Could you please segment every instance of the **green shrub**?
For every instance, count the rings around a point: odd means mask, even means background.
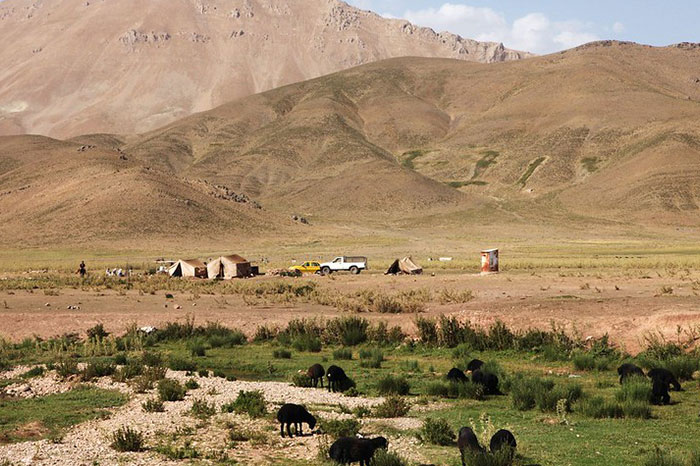
[[[503,350],[510,349],[515,347],[516,335],[501,321],[497,321],[490,326],[488,333],[488,348],[494,350]]]
[[[88,363],[80,373],[81,380],[87,382],[91,381],[97,378],[113,375],[116,369],[116,365],[109,363],[96,361]]]
[[[335,439],[343,437],[352,437],[356,436],[360,428],[360,424],[355,418],[350,418],[346,419],[321,419],[320,424],[320,428],[322,432],[328,435],[332,438]]]
[[[188,390],[194,390],[199,388],[200,386],[198,382],[195,379],[191,378],[185,382],[185,388]]]
[[[305,373],[301,372],[297,372],[292,374],[292,385],[299,387],[312,387],[312,381],[310,377]]]
[[[591,354],[586,352],[578,351],[572,355],[572,361],[574,366],[576,370],[584,371],[593,370],[595,367],[595,357]]]
[[[661,362],[662,363],[658,365],[667,369],[680,381],[692,380],[693,376],[693,373],[700,369],[700,359],[690,355],[684,354],[682,355],[667,359]]]
[[[367,368],[380,368],[381,364],[384,360],[384,356],[382,351],[378,349],[363,349],[359,351],[360,363],[360,367]]]
[[[24,379],[28,379],[41,376],[44,375],[45,371],[44,367],[40,366],[36,366],[23,373],[20,377]]]
[[[465,464],[472,466],[509,466],[513,464],[513,459],[514,451],[509,447],[503,447],[495,452],[485,451],[476,451],[469,449],[465,450],[463,457]]]
[[[270,327],[265,325],[261,325],[256,328],[255,334],[252,341],[259,342],[265,342],[273,340],[277,337],[279,333],[279,329],[275,327]]]
[[[365,406],[360,405],[353,409],[352,412],[353,415],[358,418],[364,418],[369,416],[372,414],[372,410],[369,408]]]
[[[163,402],[157,398],[150,398],[142,403],[142,409],[146,412],[163,412],[165,411]]]
[[[400,366],[401,370],[406,372],[417,373],[421,372],[421,369],[418,361],[416,360],[405,360],[400,362]]]
[[[120,452],[138,452],[144,450],[144,439],[143,434],[135,430],[128,426],[125,426],[120,428],[112,434],[112,438],[111,447]]]
[[[572,384],[564,386],[555,385],[553,381],[533,376],[529,376],[517,375],[509,385],[513,407],[522,411],[534,409],[536,407],[545,412],[555,412],[557,408],[557,404],[559,400],[566,399],[566,410],[570,410],[571,404],[579,399],[583,394],[581,386],[577,384]]]
[[[206,346],[202,340],[197,339],[189,342],[187,345],[192,357],[202,357],[206,356]]]
[[[410,385],[406,378],[402,376],[397,376],[387,375],[378,380],[377,388],[380,395],[408,395],[410,389]]]
[[[195,459],[200,457],[201,455],[192,444],[190,439],[186,439],[182,447],[179,447],[170,443],[159,444],[153,448],[154,451],[172,460]]]
[[[163,379],[158,382],[157,390],[161,401],[179,401],[183,400],[186,392],[185,388],[181,385],[179,381],[172,379]]]
[[[190,412],[191,415],[199,419],[207,419],[211,417],[216,414],[216,407],[213,403],[209,403],[205,400],[201,399],[197,399],[193,401],[193,403]]]
[[[61,378],[65,379],[71,376],[79,373],[77,361],[67,358],[63,358],[56,363],[54,367],[57,373]]]
[[[247,342],[247,338],[242,331],[235,329],[228,330],[228,332],[224,334],[220,334],[210,335],[206,340],[211,348],[230,348],[243,345]]]
[[[144,393],[149,390],[153,389],[154,385],[154,381],[143,375],[142,376],[138,376],[130,380],[129,383],[135,393]]]
[[[105,331],[103,324],[99,323],[86,331],[87,336],[88,340],[101,340],[107,337],[109,333]]]
[[[199,377],[206,378],[209,376],[209,371],[205,369],[200,369],[202,370],[198,370],[197,374],[198,372]]]
[[[292,354],[289,350],[281,349],[277,349],[273,351],[273,358],[278,359],[291,359],[292,355]]]
[[[266,407],[264,395],[262,391],[244,391],[240,390],[236,400],[221,407],[223,412],[234,412],[238,414],[247,414],[253,418],[260,418],[266,414]]]
[[[437,340],[439,345],[443,347],[452,348],[456,347],[462,342],[463,336],[463,329],[456,317],[442,315],[439,320],[439,324]]]
[[[126,365],[128,361],[127,358],[126,354],[122,353],[119,353],[114,356],[114,363],[117,365]]]
[[[440,397],[442,398],[446,398],[450,396],[450,388],[449,384],[445,382],[436,381],[430,383],[426,386],[425,393],[430,396]]]
[[[325,329],[323,333],[324,342],[330,344],[341,344],[345,346],[354,346],[366,342],[368,338],[367,332],[369,327],[369,323],[366,319],[353,316],[348,317],[341,317],[328,321]]]
[[[434,419],[428,416],[424,422],[420,432],[420,436],[423,441],[432,444],[443,446],[448,446],[454,444],[455,434],[453,430],[445,419],[440,418]]]
[[[416,317],[415,324],[417,328],[420,342],[426,345],[433,345],[437,344],[438,338],[438,333],[437,324],[435,320],[422,317]]]
[[[469,382],[464,383],[462,382],[448,382],[449,395],[451,398],[470,399],[480,401],[485,399],[484,388],[482,385]]]
[[[621,405],[617,402],[605,400],[601,395],[580,400],[576,405],[576,411],[585,416],[596,419],[613,418],[624,418],[624,412]]]
[[[408,461],[404,459],[397,454],[383,449],[378,449],[375,453],[371,462],[372,466],[407,466],[409,465]]]
[[[399,326],[394,326],[390,329],[388,328],[387,323],[382,321],[376,324],[376,326],[370,326],[367,331],[367,340],[376,344],[384,346],[391,344],[400,344],[406,339],[406,335]]]
[[[641,376],[633,376],[625,378],[624,382],[620,388],[616,393],[615,397],[618,402],[633,401],[639,401],[649,403],[651,402],[652,392],[652,386],[651,382],[648,378]]]
[[[168,367],[174,371],[178,371],[193,372],[197,370],[197,366],[195,362],[191,360],[186,359],[173,355],[169,359],[169,363]]]
[[[622,410],[625,418],[638,419],[650,419],[652,415],[651,408],[647,401],[629,400],[622,403]]]
[[[309,335],[300,335],[292,340],[292,347],[296,350],[300,352],[314,352],[316,353],[321,351],[321,340],[317,337]]]
[[[352,360],[352,352],[353,351],[348,348],[340,348],[338,349],[333,351],[332,355],[334,360]]]
[[[393,395],[385,398],[384,402],[374,407],[373,414],[379,418],[391,418],[402,417],[406,415],[410,409],[411,405],[402,397]]]
[[[163,358],[161,353],[156,352],[144,351],[142,355],[141,360],[142,364],[147,366],[154,367],[159,367],[163,365]]]
[[[145,367],[138,361],[133,360],[128,362],[127,364],[115,370],[112,378],[114,381],[123,383],[136,377],[143,374]]]

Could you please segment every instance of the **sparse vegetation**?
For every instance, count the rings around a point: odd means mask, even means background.
[[[144,438],[142,433],[128,426],[125,426],[120,428],[112,434],[112,440],[111,447],[120,452],[138,452],[144,450]]]
[[[267,413],[264,395],[261,391],[240,391],[236,400],[221,407],[223,412],[234,412],[240,414],[246,414],[253,418],[258,418],[263,416]]]

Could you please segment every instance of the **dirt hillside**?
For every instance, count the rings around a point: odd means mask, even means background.
[[[381,59],[404,56],[448,57],[471,61],[490,62],[518,59],[529,54],[509,50],[497,43],[483,43],[415,26],[405,21],[391,20],[350,6],[339,0],[96,0],[4,0],[0,8],[0,63],[0,134],[34,133],[60,138],[95,132],[128,133],[148,131],[195,112],[206,110],[241,97]]]

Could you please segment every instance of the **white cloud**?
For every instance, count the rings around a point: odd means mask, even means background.
[[[418,10],[408,10],[403,14],[403,18],[416,24],[430,27],[439,31],[449,31],[475,40],[503,42],[507,47],[538,53],[548,53],[577,46],[598,39],[597,35],[592,32],[592,25],[577,21],[552,21],[545,14],[536,12],[528,14],[509,23],[503,14],[490,8],[475,7],[464,4],[445,3],[438,8],[429,8]],[[616,23],[616,26],[624,27],[621,23]]]
[[[624,24],[620,22],[615,22],[612,27],[613,32],[617,34],[621,34],[621,33],[625,32],[626,29]]]

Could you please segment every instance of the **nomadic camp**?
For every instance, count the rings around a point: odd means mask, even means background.
[[[386,272],[385,275],[395,275],[399,274],[416,275],[420,274],[424,271],[422,267],[414,263],[411,257],[405,257],[399,260],[400,259],[395,260]]]
[[[207,266],[207,275],[209,279],[223,279],[227,280],[237,278],[250,277],[252,274],[252,270],[251,263],[244,258],[238,255],[231,255],[229,256],[222,256],[209,262]]]
[[[198,259],[191,259],[189,260],[179,260],[172,265],[169,269],[168,272],[171,277],[186,277],[207,278],[207,267],[205,263]]]

